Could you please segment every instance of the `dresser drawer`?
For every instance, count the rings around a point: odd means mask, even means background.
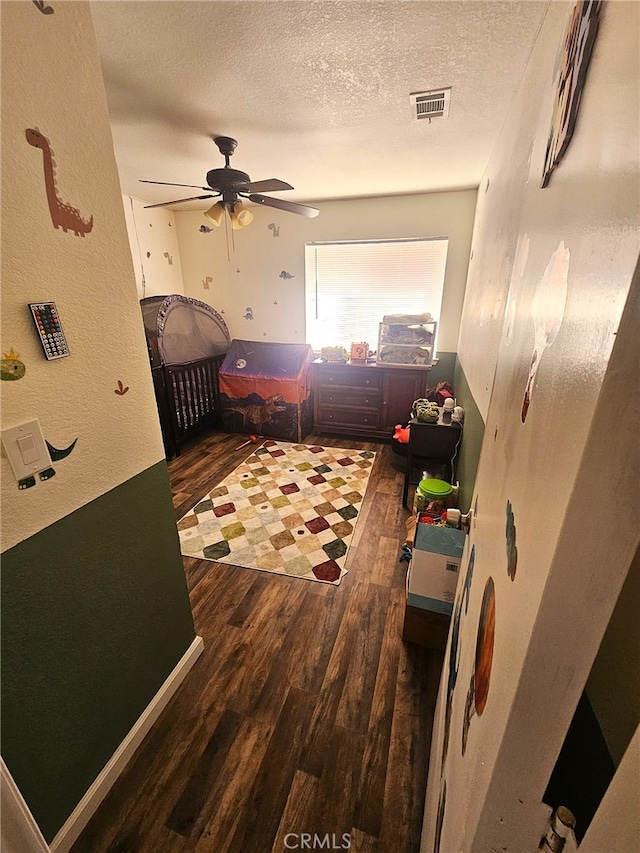
[[[318,370],[317,375],[318,384],[323,387],[330,386],[346,386],[364,389],[369,388],[375,388],[380,389],[382,381],[382,372],[375,368],[339,366],[322,367]]]
[[[338,406],[344,406],[350,408],[360,407],[363,408],[372,408],[377,411],[379,408],[381,396],[379,388],[361,388],[359,387],[347,388],[343,386],[332,387],[323,384],[318,390],[318,396],[320,405],[325,407]]]
[[[370,410],[362,409],[338,408],[333,408],[325,406],[320,406],[318,412],[318,425],[336,426],[357,427],[363,431],[371,430],[374,431],[378,429],[379,419],[379,412],[375,409]]]
[[[428,369],[420,370],[415,368],[389,367],[382,365],[335,364],[317,361],[313,363],[314,420],[317,431],[329,434],[359,435],[363,437],[391,438],[396,424],[409,420],[412,402],[422,396],[427,384]]]

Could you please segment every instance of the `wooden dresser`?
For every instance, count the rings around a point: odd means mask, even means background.
[[[428,368],[407,368],[377,364],[358,365],[354,364],[327,363],[317,360],[312,364],[314,397],[314,423],[316,432],[391,438],[396,424],[406,425],[410,417],[412,402],[423,396],[428,383]]]

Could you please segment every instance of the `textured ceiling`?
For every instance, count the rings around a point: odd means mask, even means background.
[[[230,166],[248,173],[253,181],[276,177],[291,183],[296,190],[275,194],[288,200],[304,201],[436,191],[478,186],[550,0],[522,0],[449,2],[445,0],[340,0],[334,3],[323,0],[198,0],[174,2],[94,0],[91,5],[100,54],[123,193],[156,203],[197,193],[179,188],[153,187],[137,182],[142,179],[202,185],[207,171],[225,164],[211,137],[225,134],[239,140]],[[450,117],[416,121],[408,94],[446,86],[452,87]],[[191,202],[173,209],[205,208],[208,202]]]

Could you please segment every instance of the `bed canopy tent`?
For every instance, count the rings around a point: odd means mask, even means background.
[[[226,432],[253,433],[278,438],[300,443],[313,426],[313,415],[310,367],[314,357],[311,345],[260,341],[249,341],[233,339],[220,370],[220,394],[222,418]]]

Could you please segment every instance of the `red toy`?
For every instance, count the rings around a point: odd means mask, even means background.
[[[409,426],[403,428],[401,424],[395,425],[395,432],[393,438],[401,443],[408,444],[409,440]]]
[[[444,405],[444,401],[448,398],[454,397],[454,390],[451,384],[445,381],[440,381],[434,387],[426,389],[425,395],[425,399],[430,402],[434,402],[441,407]]]

